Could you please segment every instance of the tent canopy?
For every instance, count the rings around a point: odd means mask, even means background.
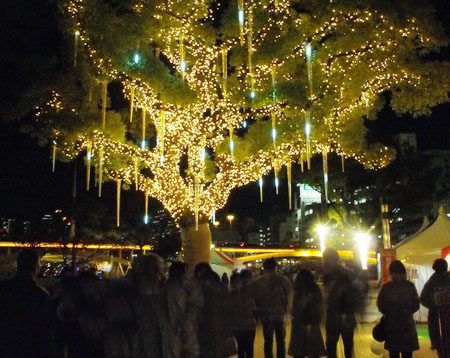
[[[441,207],[436,220],[426,227],[422,227],[418,232],[410,236],[396,246],[396,251],[397,259],[401,260],[409,264],[418,265],[432,265],[435,259],[441,257],[442,253],[441,250],[448,246],[450,242],[450,220],[445,212],[443,207]]]

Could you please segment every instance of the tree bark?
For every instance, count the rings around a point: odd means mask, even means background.
[[[210,262],[211,234],[208,223],[200,223],[197,231],[194,226],[182,227],[181,232],[182,244],[183,246],[184,262],[188,264],[188,270],[192,273],[196,265],[200,262]]]

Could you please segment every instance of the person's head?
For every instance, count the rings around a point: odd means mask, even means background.
[[[175,261],[177,262],[173,262],[169,269],[169,279],[172,280],[183,280],[186,274],[188,266],[186,263],[179,261]]]
[[[448,264],[446,260],[441,258],[435,260],[432,267],[435,272],[438,273],[446,273],[448,269]]]
[[[196,278],[200,278],[207,272],[212,271],[212,269],[209,263],[204,262],[200,262],[195,266],[194,273],[194,277]]]
[[[247,269],[243,269],[240,273],[240,279],[242,283],[242,285],[249,285],[251,282],[253,278],[253,275],[251,271]]]
[[[323,260],[323,266],[325,270],[330,269],[338,265],[339,261],[340,261],[340,257],[336,249],[332,248],[326,248],[324,251],[322,256]]]
[[[305,288],[309,288],[314,284],[315,280],[313,273],[308,269],[304,268],[300,269],[296,277],[294,285],[294,289],[297,291],[300,291]]]
[[[154,281],[162,280],[164,278],[166,269],[165,266],[164,261],[160,256],[156,254],[150,253],[151,254],[137,256],[133,261],[132,266],[132,274],[136,277],[147,278]]]
[[[266,259],[263,263],[263,267],[265,271],[275,271],[277,267],[277,263],[275,259],[273,258],[274,257]]]
[[[17,270],[18,274],[26,275],[30,275],[34,277],[38,275],[41,266],[40,263],[40,259],[39,255],[37,251],[32,249],[25,249],[18,253],[17,260]]]
[[[402,262],[398,260],[393,260],[389,266],[389,271],[390,275],[394,277],[397,276],[406,277],[406,271],[405,267]]]

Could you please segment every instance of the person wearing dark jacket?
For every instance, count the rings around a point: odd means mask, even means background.
[[[449,297],[450,287],[450,276],[448,272],[448,265],[445,259],[436,259],[434,262],[432,267],[435,272],[426,283],[420,296],[420,303],[428,309],[428,323],[429,335],[431,342],[431,349],[437,350],[439,357],[444,358],[442,339],[439,324],[439,314],[441,309],[450,305],[450,302],[444,297]]]
[[[390,358],[399,358],[401,353],[402,358],[412,358],[412,352],[419,349],[418,337],[413,317],[413,313],[419,309],[420,304],[418,295],[414,284],[406,279],[406,270],[401,261],[395,260],[389,265],[389,272],[391,276],[391,280],[383,285],[378,296],[377,303],[378,308],[385,318],[385,336],[386,336],[384,348],[390,352]]]
[[[253,276],[250,270],[245,269],[239,274],[233,274],[231,277],[231,298],[234,322],[234,334],[237,342],[238,350],[238,358],[253,358],[254,345],[256,325],[256,304],[251,289],[251,285]]]
[[[288,353],[296,358],[302,358],[307,357],[314,358],[324,356],[326,354],[322,336],[320,329],[320,324],[323,306],[323,298],[319,287],[314,280],[314,276],[310,270],[306,269],[301,269],[298,273],[294,285],[294,298],[292,310],[292,318],[291,335]]]
[[[277,358],[285,358],[286,354],[285,340],[286,330],[285,318],[288,308],[288,302],[291,290],[291,284],[288,278],[287,278],[276,271],[277,265],[275,258],[269,258],[264,261],[263,265],[264,271],[263,275],[259,277],[254,281],[253,290],[259,317],[263,325],[264,347],[265,358],[273,358],[273,337],[275,334],[276,342]]]
[[[339,265],[340,258],[337,250],[328,247],[323,254],[323,260],[324,276],[323,280],[324,284],[326,303],[326,343],[327,357],[332,358],[336,358],[337,354],[336,350],[339,337],[342,336],[345,358],[352,358],[354,345],[353,337],[356,324],[355,314],[361,297],[359,290],[352,283],[356,275],[351,271]]]
[[[34,250],[28,249],[20,252],[17,257],[17,276],[13,279],[6,281],[0,283],[0,355],[10,358],[23,358],[27,357],[40,358],[48,358],[50,350],[50,328],[51,306],[50,296],[47,291],[37,284],[35,279],[40,270],[40,259],[38,253]]]

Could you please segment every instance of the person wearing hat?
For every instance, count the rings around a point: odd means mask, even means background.
[[[286,358],[286,352],[285,341],[286,329],[285,318],[288,308],[288,302],[291,291],[291,283],[286,277],[277,272],[277,261],[273,258],[267,258],[263,264],[263,274],[254,281],[253,289],[255,301],[258,313],[263,326],[264,348],[265,358],[273,358],[273,337],[275,334],[276,340],[276,344],[277,358]]]
[[[412,358],[412,352],[419,349],[418,337],[413,315],[419,308],[420,304],[418,294],[415,285],[406,279],[406,269],[400,260],[394,260],[389,267],[389,272],[391,277],[390,281],[383,285],[377,299],[377,305],[380,312],[384,314],[385,320],[385,343],[384,348],[389,351],[390,358],[399,358],[401,353],[402,358]]]
[[[435,272],[426,283],[420,296],[420,301],[422,305],[429,309],[428,314],[428,323],[429,335],[431,343],[431,349],[436,350],[440,358],[444,357],[443,347],[441,334],[439,326],[439,318],[440,310],[445,307],[448,308],[450,304],[444,297],[449,297],[450,287],[450,276],[448,270],[448,264],[445,259],[440,258],[435,260],[432,267]]]

